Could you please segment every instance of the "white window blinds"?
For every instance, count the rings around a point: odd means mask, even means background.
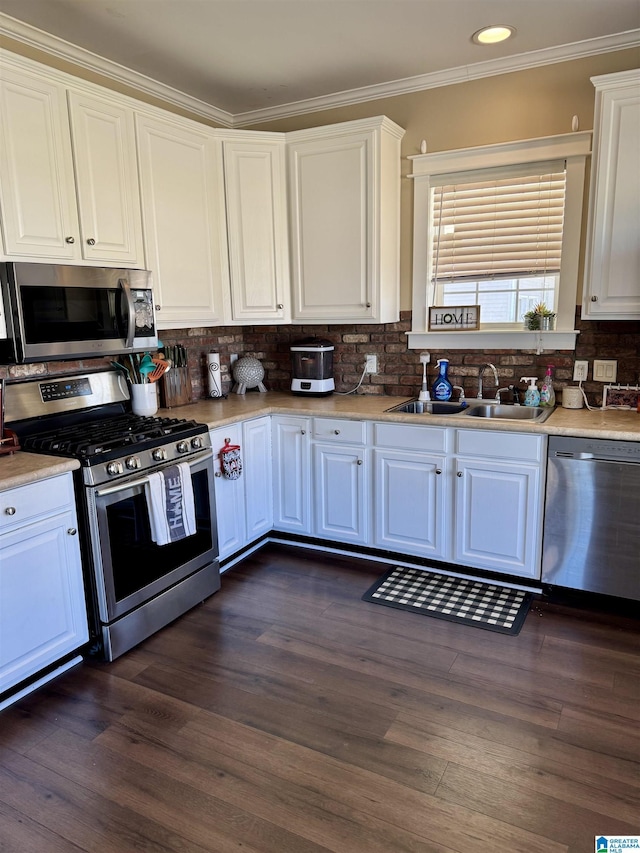
[[[533,174],[516,174],[463,182],[456,180],[433,188],[433,224],[431,258],[431,283],[467,279],[487,279],[553,273],[560,270],[565,193],[564,161],[544,164],[544,174],[539,169]]]

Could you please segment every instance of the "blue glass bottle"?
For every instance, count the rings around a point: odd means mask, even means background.
[[[453,387],[448,378],[449,359],[438,359],[437,364],[438,370],[438,374],[432,386],[432,400],[447,401],[451,399],[453,391]]]

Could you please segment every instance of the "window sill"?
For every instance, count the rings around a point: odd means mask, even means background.
[[[445,350],[490,349],[508,349],[531,350],[539,353],[545,350],[567,350],[574,351],[579,330],[545,332],[517,330],[491,331],[476,330],[478,331],[443,332],[427,332],[411,331],[407,333],[409,349],[415,350],[432,349]]]

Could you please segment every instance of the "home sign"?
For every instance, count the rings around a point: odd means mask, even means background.
[[[480,305],[466,305],[464,306],[433,306],[429,308],[429,318],[428,331],[461,331],[478,330],[480,321]]]

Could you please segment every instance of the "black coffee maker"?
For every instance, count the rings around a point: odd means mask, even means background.
[[[292,356],[292,380],[291,389],[293,394],[311,396],[323,396],[331,394],[335,387],[333,376],[333,356],[334,346],[330,341],[316,338],[307,338],[291,345],[290,349]]]

